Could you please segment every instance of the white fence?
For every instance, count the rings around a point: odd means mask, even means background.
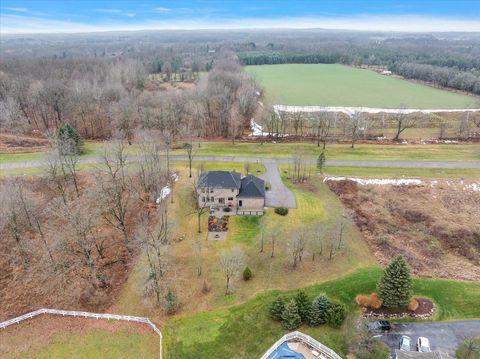
[[[328,359],[342,359],[338,354],[331,349],[325,346],[313,338],[298,331],[294,331],[285,335],[276,342],[260,359],[266,359],[283,343],[287,341],[294,340],[303,342],[317,351]]]
[[[160,343],[160,359],[162,359],[162,334],[158,327],[147,318],[134,316],[102,313],[96,313],[80,311],[71,311],[44,308],[31,312],[25,314],[0,323],[0,329],[4,329],[9,326],[19,323],[25,320],[33,318],[42,314],[46,314],[67,316],[89,318],[126,321],[133,322],[143,323],[148,325],[159,335]]]

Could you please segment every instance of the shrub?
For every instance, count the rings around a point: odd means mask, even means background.
[[[288,208],[282,207],[276,207],[278,208],[274,208],[276,209],[274,210],[276,214],[280,215],[285,216],[288,214]]]
[[[304,291],[299,291],[296,295],[294,299],[297,305],[298,313],[300,316],[303,322],[308,322],[308,317],[311,307],[310,301],[308,297]]]
[[[300,327],[302,321],[300,315],[299,315],[297,306],[296,302],[293,298],[289,303],[287,303],[284,310],[282,314],[282,325],[284,329],[289,330],[294,330]]]
[[[248,266],[244,269],[243,274],[243,279],[246,281],[250,280],[252,278],[253,274],[250,268]]]
[[[459,359],[480,359],[480,336],[476,336],[478,337],[472,337],[465,339],[465,341],[457,348],[455,357]]]
[[[330,304],[326,312],[326,318],[325,318],[327,323],[334,326],[340,326],[344,321],[346,317],[347,312],[345,306],[342,304],[337,303],[334,303]]]
[[[372,293],[370,296],[370,308],[375,309],[377,309],[381,308],[383,303],[381,299],[380,299],[376,293]]]
[[[285,309],[285,299],[281,296],[276,297],[270,306],[269,313],[271,318],[278,321],[282,320],[282,316]]]
[[[369,296],[361,294],[358,294],[355,298],[356,303],[360,306],[365,308],[369,307],[370,303],[370,299]]]
[[[172,314],[176,312],[178,308],[178,301],[177,297],[173,291],[169,289],[164,299],[164,304],[165,312],[168,314]]]
[[[412,311],[416,311],[418,309],[419,305],[418,301],[414,298],[412,298],[409,303],[408,306],[408,310]]]
[[[402,256],[396,256],[388,265],[385,269],[383,275],[377,285],[378,295],[383,301],[383,305],[388,308],[406,307],[410,301],[411,293],[411,288],[412,282],[408,265]]]

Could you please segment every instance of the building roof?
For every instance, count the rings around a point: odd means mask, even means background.
[[[222,171],[207,171],[200,174],[197,185],[197,188],[205,188],[207,187],[212,188],[235,189],[239,189],[241,185],[241,177],[240,173],[236,172]]]
[[[241,184],[240,191],[238,197],[252,197],[265,198],[265,184],[264,180],[250,174],[241,179]]]
[[[398,359],[451,359],[451,358],[448,354],[437,351],[429,352],[426,353],[413,351],[405,351],[395,350],[395,358]]]

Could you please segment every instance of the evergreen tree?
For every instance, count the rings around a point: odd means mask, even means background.
[[[326,315],[327,311],[330,307],[331,303],[330,299],[324,294],[320,294],[315,300],[315,305],[318,309],[319,314],[318,321],[319,324],[324,324],[327,322]]]
[[[308,314],[307,323],[311,326],[318,326],[318,325],[322,324],[322,321],[320,308],[318,304],[318,302],[315,298],[312,303]]]
[[[307,323],[308,321],[308,316],[310,311],[311,305],[310,301],[308,297],[304,291],[299,291],[296,295],[294,299],[296,303],[298,311],[298,313],[300,316],[302,320],[302,322]]]
[[[326,311],[325,316],[326,322],[331,325],[335,326],[339,326],[342,324],[346,317],[346,309],[344,305],[337,303],[331,303]]]
[[[275,320],[280,321],[282,320],[282,315],[285,309],[285,300],[282,296],[278,296],[271,304],[269,312],[271,318]]]
[[[296,303],[295,299],[293,299],[288,303],[287,303],[284,310],[282,314],[282,325],[284,329],[290,330],[294,330],[300,327],[302,320],[298,312],[297,304]]]
[[[169,289],[164,299],[164,304],[165,310],[167,314],[172,314],[176,312],[178,306],[178,302],[177,297],[174,292],[170,289]]]
[[[58,129],[57,138],[57,142],[58,150],[60,155],[66,155],[81,154],[83,149],[83,142],[77,130],[68,123]]]
[[[408,265],[402,256],[396,256],[388,265],[385,269],[383,275],[377,285],[377,290],[379,298],[383,300],[383,305],[388,308],[406,307],[410,301],[411,293],[411,277]]]
[[[323,170],[325,163],[326,158],[325,156],[325,152],[324,154],[323,150],[317,159],[317,168],[321,174],[322,172],[323,174]]]
[[[248,266],[244,269],[243,274],[243,279],[246,281],[250,280],[252,278],[253,274],[250,268]]]

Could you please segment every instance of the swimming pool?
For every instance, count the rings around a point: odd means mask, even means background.
[[[283,342],[268,358],[269,359],[305,359],[305,357],[301,354],[290,349],[288,346],[287,342]]]

